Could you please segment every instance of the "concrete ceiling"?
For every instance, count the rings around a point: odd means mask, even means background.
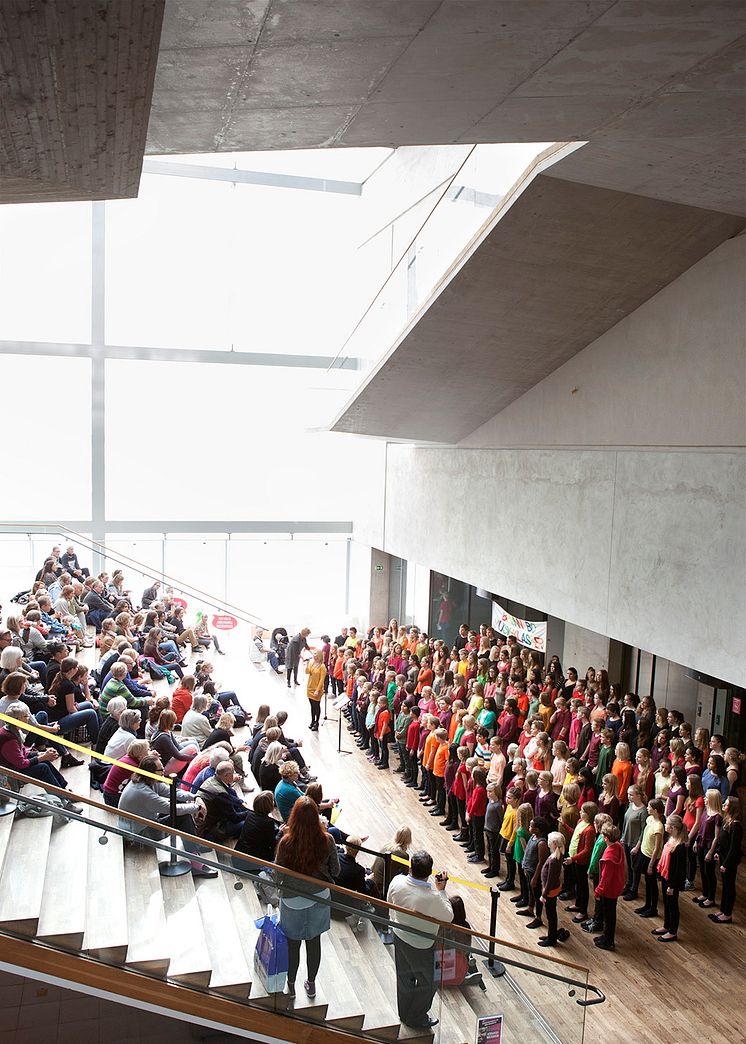
[[[2,0],[0,7],[0,80],[3,89],[0,110],[0,203],[16,203],[34,201],[99,199],[135,196],[138,191],[165,0],[149,0],[145,3],[120,0]]]
[[[555,171],[558,177],[732,213],[744,213],[744,12],[742,0],[350,0],[168,0],[147,147],[150,154],[332,146],[588,140],[592,143]]]
[[[534,181],[423,314],[414,318],[405,336],[380,365],[334,425],[332,430],[427,441],[459,442],[741,228],[742,218],[571,182],[541,175]]]

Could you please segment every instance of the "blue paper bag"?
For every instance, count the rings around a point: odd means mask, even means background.
[[[287,939],[279,921],[277,912],[270,910],[267,915],[255,922],[260,931],[255,950],[254,963],[261,982],[268,993],[278,993],[283,991],[286,985],[288,968],[288,948]]]

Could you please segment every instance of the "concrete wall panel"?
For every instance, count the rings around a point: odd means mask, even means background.
[[[688,452],[473,450],[392,445],[388,445],[385,550],[409,560],[427,560],[432,568],[542,610],[574,624],[738,684],[746,684],[746,614],[744,497],[746,458],[741,453],[692,451]]]
[[[618,453],[614,513],[614,532],[609,574],[608,633],[633,645],[661,654],[678,663],[697,667],[716,677],[744,683],[746,655],[746,564],[744,522],[744,491],[746,487],[746,459],[742,454],[724,453]]]

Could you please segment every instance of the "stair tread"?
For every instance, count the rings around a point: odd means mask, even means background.
[[[6,817],[14,820],[10,831],[0,879],[0,923],[18,933],[33,936],[37,929],[41,909],[48,850],[54,817],[30,818],[17,817]]]
[[[156,854],[153,849],[131,847],[125,851],[125,880],[127,903],[128,944],[127,965],[165,975],[169,967],[169,953],[167,937],[167,926]]]
[[[68,820],[65,824],[55,824],[52,829],[46,867],[42,905],[36,934],[37,938],[78,950],[83,944],[86,922],[88,881],[88,859],[81,859],[81,852],[87,852],[89,828],[86,824]]]
[[[205,987],[209,985],[211,969],[203,926],[193,878],[190,872],[181,876],[160,878],[166,922],[167,943],[170,957],[169,978]]]
[[[365,1018],[365,1006],[357,995],[354,982],[355,978],[354,971],[342,960],[334,943],[333,937],[339,923],[332,921],[331,931],[326,936],[322,945],[322,956],[320,972],[320,978],[322,982],[334,984],[334,988],[329,990],[330,998],[326,1021],[337,1023],[344,1022],[346,1028],[362,1029]]]
[[[240,990],[244,997],[249,997],[252,976],[235,923],[231,914],[231,907],[225,886],[231,887],[221,873],[217,878],[199,880],[195,882],[196,893],[211,966],[210,989],[219,989],[229,986],[246,988]]]
[[[288,1007],[288,998],[282,994],[268,994],[254,968],[254,956],[259,930],[254,922],[266,913],[266,908],[261,903],[250,880],[244,880],[242,889],[238,892],[233,886],[235,879],[230,875],[226,876],[226,887],[233,916],[239,935],[247,962],[252,971],[252,980],[250,1000],[273,1005],[279,1009]],[[308,998],[301,986],[294,1000],[293,1009],[309,1017],[317,1018],[326,1014],[328,1002],[320,989],[315,999]]]
[[[378,1033],[388,1039],[397,1040],[400,1022],[396,1008],[396,987],[393,975],[383,983],[380,976],[390,962],[384,945],[371,925],[362,933],[355,934],[345,921],[333,922],[330,939],[342,964],[353,972],[350,976],[354,990],[365,1011],[363,1033]]]
[[[88,828],[88,883],[85,933],[82,948],[91,954],[117,961],[124,961],[127,953],[128,935],[123,840],[118,835],[94,828]],[[106,812],[99,812],[96,817],[103,826],[116,823],[116,815]],[[99,843],[104,836],[108,839],[106,844]]]
[[[15,814],[7,814],[0,817],[0,875],[2,872],[6,854],[15,818]]]

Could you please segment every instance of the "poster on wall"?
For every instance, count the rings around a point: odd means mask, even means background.
[[[503,1022],[503,1013],[493,1015],[478,1017],[475,1044],[500,1044],[503,1040],[502,1034]]]
[[[529,621],[518,618],[508,613],[502,606],[495,602],[493,606],[493,627],[506,637],[514,636],[521,645],[534,649],[543,654],[546,650],[547,626],[546,621]]]

